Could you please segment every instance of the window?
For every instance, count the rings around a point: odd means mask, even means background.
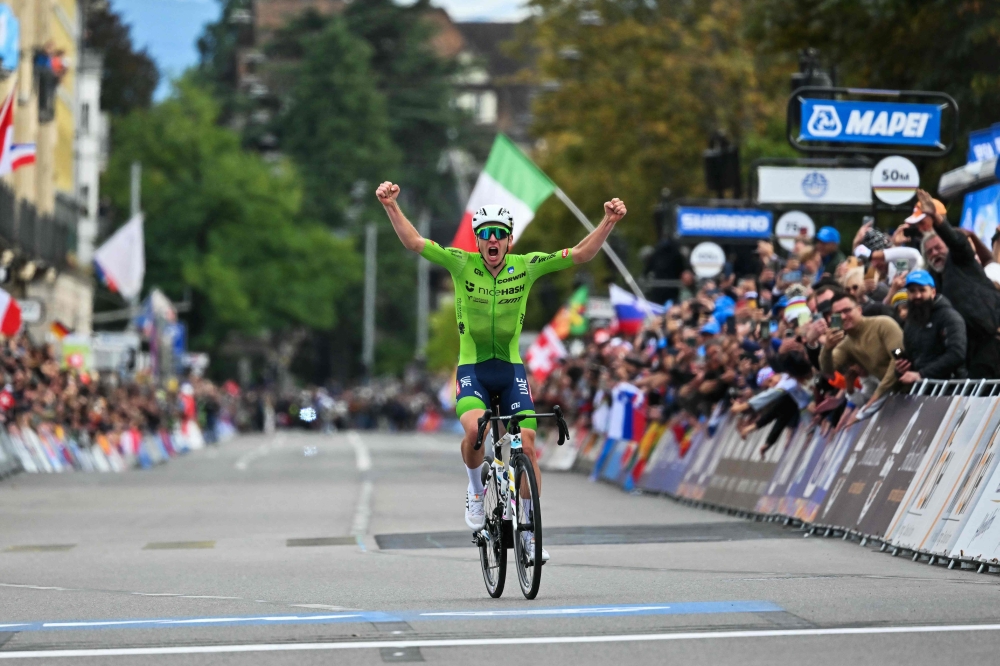
[[[82,133],[85,134],[89,134],[90,130],[90,104],[85,102],[86,103],[81,104],[79,125]]]

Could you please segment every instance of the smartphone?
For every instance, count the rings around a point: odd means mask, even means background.
[[[842,330],[842,315],[839,313],[832,313],[830,321],[830,328],[834,330]]]
[[[759,323],[759,328],[758,337],[762,339],[770,335],[770,323],[768,320],[764,320]]]
[[[905,353],[902,348],[897,348],[893,350],[892,355],[895,360],[901,360],[905,359]]]
[[[736,335],[736,322],[735,317],[730,317],[726,319],[726,335]]]
[[[897,274],[906,274],[909,270],[909,262],[905,260],[895,260],[894,263],[895,269]]]

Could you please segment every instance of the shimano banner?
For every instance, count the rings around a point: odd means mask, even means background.
[[[754,209],[714,208],[679,206],[677,210],[677,236],[714,237],[749,239],[767,238],[772,235],[773,216],[771,212]]]
[[[799,141],[843,142],[865,144],[883,144],[934,147],[941,146],[941,123],[942,107],[932,104],[896,103],[815,99],[801,99],[801,124]]]

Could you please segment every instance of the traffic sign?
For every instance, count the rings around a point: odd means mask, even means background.
[[[726,257],[724,251],[718,244],[711,242],[703,242],[693,248],[690,255],[690,265],[697,276],[703,278],[708,278],[713,277],[719,274],[724,266]]]
[[[912,199],[920,185],[920,174],[915,164],[907,158],[900,156],[890,156],[880,161],[872,170],[871,184],[874,195],[881,201],[887,204],[894,205],[904,204]]]
[[[815,225],[813,221],[806,213],[799,211],[789,211],[780,217],[775,225],[775,233],[781,246],[787,251],[792,252],[795,248],[795,240],[811,240],[815,234]]]

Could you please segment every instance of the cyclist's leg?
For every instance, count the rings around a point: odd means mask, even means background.
[[[510,415],[522,413],[533,413],[535,410],[525,370],[523,364],[507,364],[511,374],[506,380],[504,389],[500,394],[502,415]],[[522,450],[532,463],[539,493],[541,492],[541,473],[538,465],[535,444],[535,437],[537,424],[535,419],[527,419],[521,423]],[[525,493],[524,498],[528,497]]]
[[[478,470],[483,462],[485,450],[481,447],[478,451],[474,448],[478,431],[478,420],[486,410],[486,402],[488,395],[477,376],[474,364],[459,366],[457,371],[456,402],[456,413],[465,432],[461,445],[461,454],[466,467],[470,470]],[[470,481],[472,481],[472,472],[470,471]]]

